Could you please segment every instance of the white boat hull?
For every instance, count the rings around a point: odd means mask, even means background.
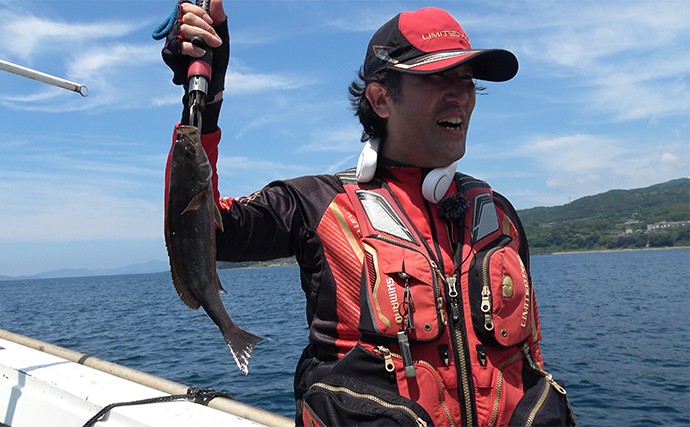
[[[0,424],[13,427],[82,426],[104,407],[110,404],[166,396],[170,394],[117,376],[0,338]],[[291,420],[251,407],[223,399],[214,399],[213,403],[217,400],[224,400],[249,412],[254,411],[262,415],[268,414],[267,423],[262,423],[184,400],[134,406],[117,407],[111,410],[102,421],[97,422],[95,427],[142,427],[146,426],[187,427],[237,426],[246,427],[265,425],[291,425]],[[96,359],[95,360],[132,372],[136,371]]]

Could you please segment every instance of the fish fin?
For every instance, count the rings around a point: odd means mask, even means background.
[[[197,310],[201,305],[194,296],[190,293],[181,276],[178,270],[178,263],[173,260],[173,255],[170,250],[170,248],[168,245],[168,250],[170,258],[170,269],[173,283],[178,295],[185,304],[193,310]]]
[[[173,279],[173,283],[178,295],[185,304],[189,307],[194,310],[198,310],[201,305],[192,295],[184,284],[179,275],[173,272],[172,275]]]
[[[251,354],[257,344],[266,338],[254,335],[236,326],[222,333],[233,357],[241,371],[246,375],[248,375],[248,365]]]
[[[203,205],[206,198],[210,196],[209,190],[204,190],[192,198],[187,207],[183,210],[182,215],[188,211],[197,210]]]
[[[215,222],[218,227],[222,231],[224,231],[223,224],[223,222],[221,214],[217,204],[215,202],[214,205],[214,216]]]
[[[189,307],[194,310],[198,310],[201,305],[187,290],[185,286],[179,285],[180,281],[173,279],[174,285],[180,299]]]
[[[216,281],[218,292],[223,294],[227,294],[227,291],[223,288],[218,275],[216,271]]]

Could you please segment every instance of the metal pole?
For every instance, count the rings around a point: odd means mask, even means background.
[[[0,60],[0,69],[8,72],[56,86],[78,93],[84,97],[88,96],[88,89],[86,86],[34,70],[21,66],[2,60]]]

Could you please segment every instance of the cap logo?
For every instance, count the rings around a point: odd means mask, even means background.
[[[376,56],[378,58],[383,61],[385,61],[394,64],[396,64],[400,61],[392,59],[390,56],[388,52],[389,47],[383,46],[372,46],[372,50],[373,49]]]
[[[437,32],[431,32],[426,35],[422,35],[422,40],[429,40],[433,38],[448,37],[457,37],[461,38],[465,40],[469,43],[469,38],[464,33],[457,31],[439,31]]]

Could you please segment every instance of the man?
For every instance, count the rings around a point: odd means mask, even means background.
[[[545,373],[539,347],[539,319],[529,272],[529,254],[523,229],[512,206],[485,183],[455,171],[458,159],[464,156],[467,132],[476,99],[475,79],[505,82],[517,74],[517,59],[506,50],[473,50],[463,29],[445,10],[426,8],[415,12],[403,12],[381,27],[370,41],[359,77],[350,87],[351,100],[364,129],[362,140],[366,142],[357,169],[333,175],[310,176],[272,183],[249,198],[219,199],[224,229],[217,234],[217,259],[229,261],[263,260],[294,255],[300,266],[302,286],[306,294],[310,341],[296,369],[295,384],[298,425],[400,424],[439,425],[504,425],[523,422],[520,417],[532,417],[533,426],[556,421],[541,419],[540,396],[550,410],[564,401],[564,390]],[[227,25],[221,2],[213,0],[209,16],[191,4],[182,4],[179,34],[169,38],[163,56],[177,75],[184,75],[187,55],[197,57],[204,53],[187,41],[197,34],[214,50],[214,80],[209,96],[212,101],[203,114],[202,142],[214,166],[220,134],[217,124],[227,57]]]

